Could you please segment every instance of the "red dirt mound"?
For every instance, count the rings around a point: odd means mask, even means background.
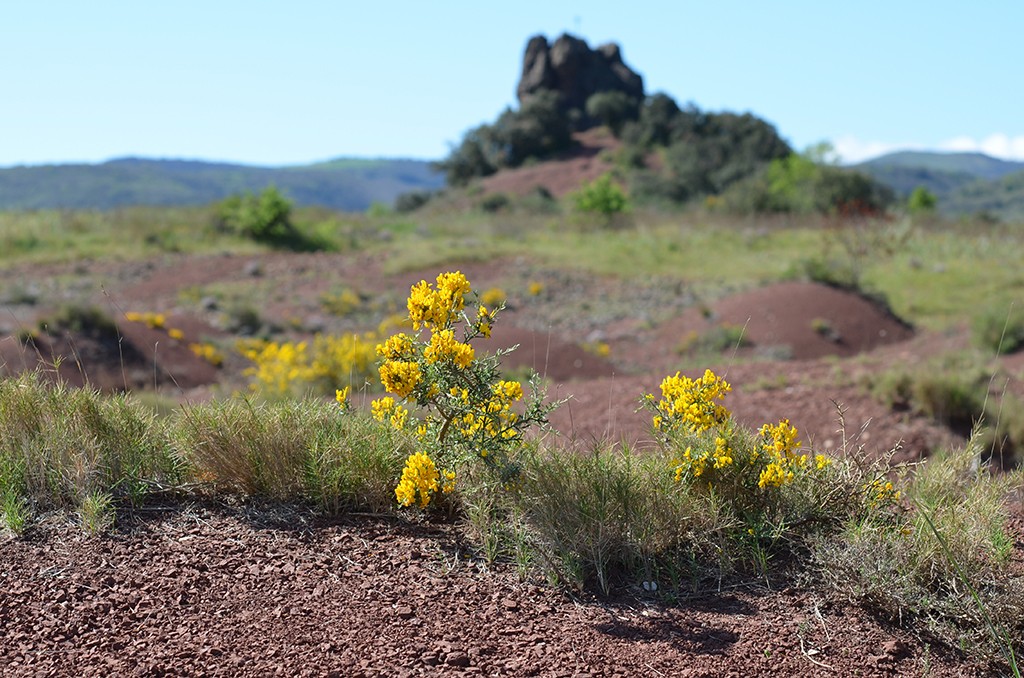
[[[579,345],[565,340],[551,333],[542,333],[507,325],[495,327],[491,346],[508,348],[519,346],[516,350],[502,357],[502,366],[504,370],[514,370],[525,367],[531,368],[543,377],[560,382],[572,380],[592,379],[612,376],[615,372],[614,366],[606,359],[589,352]]]
[[[786,282],[771,285],[725,298],[701,313],[695,311],[663,325],[660,332],[665,339],[676,337],[677,346],[688,336],[701,336],[718,326],[726,325],[743,328],[744,343],[751,345],[746,351],[756,354],[804,360],[833,355],[845,357],[909,339],[914,335],[913,330],[877,303],[858,294],[814,283]]]
[[[151,387],[172,386],[185,390],[216,383],[220,376],[215,365],[191,352],[190,345],[224,333],[196,319],[186,316],[173,316],[167,319],[166,326],[179,329],[185,335],[179,340],[171,338],[165,329],[151,328],[142,323],[122,321],[118,323],[117,336],[104,337],[74,332],[64,332],[54,336],[43,334],[29,344],[24,344],[11,337],[0,338],[0,374],[17,372],[39,366],[45,373],[57,365],[56,375],[71,385],[81,386],[87,383],[102,390],[127,390]]]

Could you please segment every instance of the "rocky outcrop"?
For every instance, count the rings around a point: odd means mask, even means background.
[[[521,106],[540,90],[550,90],[561,94],[561,104],[567,112],[573,109],[579,110],[578,130],[596,124],[586,116],[585,105],[588,98],[597,92],[620,91],[639,101],[645,96],[642,77],[623,62],[619,46],[611,42],[592,50],[585,41],[565,33],[551,45],[543,35],[535,36],[529,40],[525,51],[521,76],[517,88],[517,95]]]

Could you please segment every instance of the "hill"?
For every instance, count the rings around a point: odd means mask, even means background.
[[[443,185],[443,177],[432,170],[429,162],[416,160],[341,158],[325,162],[299,166],[266,167],[187,160],[121,158],[98,164],[23,166],[0,169],[0,210],[23,210],[52,208],[105,209],[135,205],[174,206],[208,204],[235,193],[261,190],[272,183],[298,205],[315,205],[347,211],[362,211],[375,202],[391,204],[398,195],[408,191],[437,189]]]
[[[905,197],[918,186],[923,186],[936,195],[940,212],[949,216],[958,216],[982,213],[1007,220],[1024,218],[1024,162],[1002,160],[979,153],[949,153],[906,151],[889,154],[860,164],[856,168],[887,184],[898,194]]]
[[[921,170],[951,175],[966,175],[976,179],[998,179],[1015,172],[1024,171],[1024,163],[999,159],[980,153],[949,153],[918,151],[903,151],[888,154],[860,164],[860,168],[869,171],[880,168],[899,168]]]

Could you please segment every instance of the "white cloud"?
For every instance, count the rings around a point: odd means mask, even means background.
[[[995,133],[979,141],[967,136],[960,136],[941,143],[938,147],[942,150],[972,152],[980,152],[995,157],[1010,160],[1024,160],[1024,135],[1013,137],[1000,133]]]
[[[905,150],[918,147],[912,144],[897,144],[875,141],[863,141],[851,136],[836,137],[832,142],[835,150],[839,157],[839,161],[843,164],[854,164],[892,152],[900,150]]]
[[[994,157],[1009,160],[1024,161],[1024,135],[1012,137],[1002,133],[996,133],[979,140],[966,135],[952,137],[933,146],[913,142],[895,143],[876,141],[864,141],[852,136],[844,136],[835,138],[832,143],[843,164],[854,164],[892,152],[904,150],[926,150],[950,152],[979,152]]]

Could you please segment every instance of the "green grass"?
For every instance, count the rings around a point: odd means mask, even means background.
[[[82,505],[102,495],[134,505],[141,503],[154,488],[175,484],[179,476],[179,467],[171,451],[166,431],[151,410],[124,396],[103,396],[96,391],[49,384],[39,374],[27,373],[19,377],[0,380],[0,493],[5,513],[24,527],[30,514],[56,509],[80,510]]]

